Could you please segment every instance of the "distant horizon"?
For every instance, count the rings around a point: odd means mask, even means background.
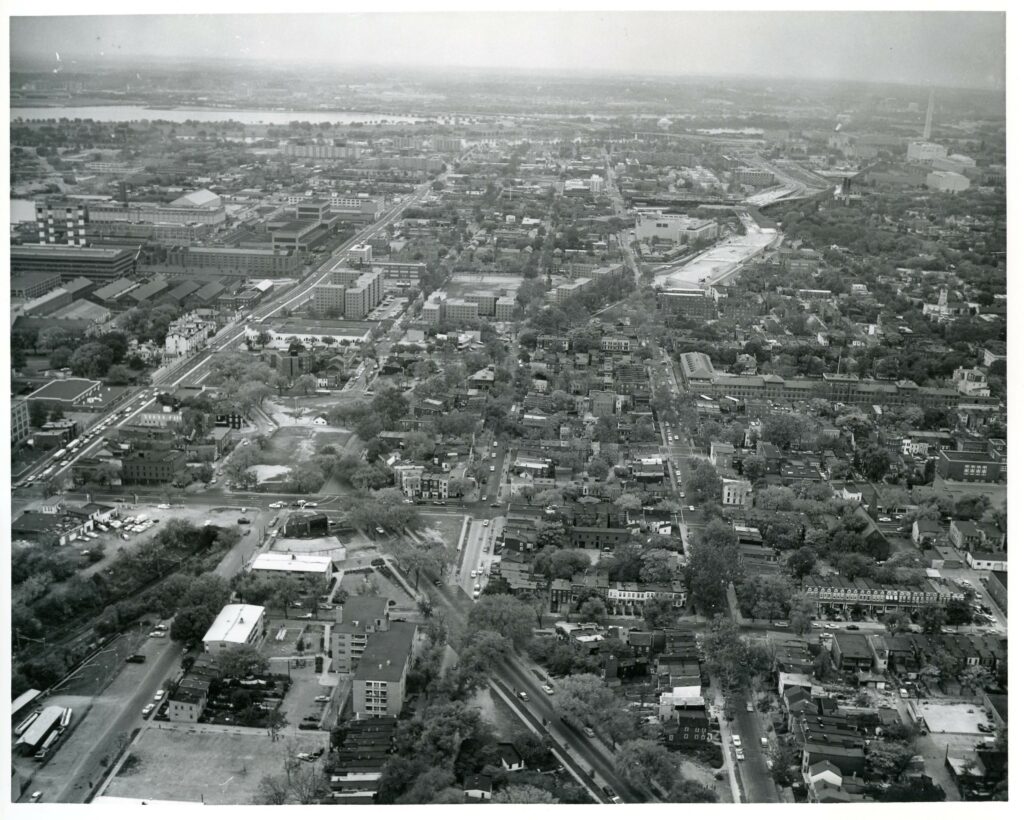
[[[117,66],[144,60],[159,62],[179,60],[260,63],[270,59],[278,67],[358,70],[504,73],[537,76],[687,78],[857,84],[1004,91],[1006,84],[1006,15],[996,12],[726,12],[497,13],[464,13],[128,15],[11,18],[10,67],[19,71],[67,69],[71,60]]]
[[[946,90],[955,92],[974,91],[1006,96],[1006,86],[953,85],[911,81],[879,80],[837,77],[831,78],[785,75],[763,76],[747,73],[666,73],[564,68],[527,68],[516,66],[468,65],[458,68],[465,76],[448,77],[452,82],[471,81],[474,74],[498,78],[525,77],[583,80],[654,81],[659,82],[672,81],[689,84],[730,81],[764,85],[779,83],[818,86],[834,85],[915,90],[923,89]],[[64,66],[82,63],[77,68],[68,68],[67,73],[92,73],[134,70],[140,70],[139,60],[146,60],[159,66],[161,70],[200,65],[222,66],[226,69],[242,71],[260,64],[260,58],[248,58],[211,56],[199,60],[168,55],[159,57],[125,56],[97,62],[92,55],[78,55],[69,52],[62,54]],[[337,73],[343,75],[364,72],[371,73],[394,72],[398,78],[411,73],[427,74],[430,80],[444,79],[451,69],[431,64],[382,63],[344,64],[322,67],[317,74]],[[25,58],[25,63],[17,63],[12,57],[10,73],[50,73],[51,69],[42,60],[31,66],[31,58]],[[273,71],[309,70],[309,63],[276,61]]]

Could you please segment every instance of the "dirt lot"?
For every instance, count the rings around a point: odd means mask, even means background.
[[[419,532],[426,538],[436,538],[453,547],[457,547],[462,530],[464,520],[464,516],[459,514],[442,515],[425,513],[421,515],[424,522],[424,528]]]
[[[278,429],[271,438],[268,447],[263,451],[261,462],[267,464],[293,465],[310,458],[323,447],[330,444],[340,448],[350,439],[352,433],[336,428],[323,429],[325,428],[298,426],[289,426]]]
[[[315,732],[289,733],[274,743],[265,731],[220,727],[196,727],[190,725],[163,723],[150,726],[132,747],[132,756],[105,791],[105,795],[158,800],[198,801],[218,805],[234,805],[251,803],[260,780],[265,776],[282,774],[285,756],[302,751],[311,752],[325,745],[326,733]]]

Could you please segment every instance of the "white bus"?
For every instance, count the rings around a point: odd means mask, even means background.
[[[60,735],[60,730],[53,730],[39,748],[35,755],[35,759],[40,760],[45,760],[48,756]]]
[[[40,714],[37,710],[30,715],[20,724],[17,727],[14,731],[15,735],[20,737],[35,721]]]
[[[60,721],[60,727],[62,730],[67,728],[71,721],[73,711],[71,707],[67,707],[64,712]]]

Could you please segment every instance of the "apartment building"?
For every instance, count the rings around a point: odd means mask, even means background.
[[[354,670],[352,687],[353,709],[357,720],[372,717],[398,717],[404,703],[406,691],[406,678],[410,663],[413,643],[416,633],[416,624],[404,623],[392,623],[389,631],[370,633],[365,649]]]
[[[379,596],[352,596],[345,601],[341,608],[341,616],[331,628],[331,645],[333,661],[333,671],[343,674],[351,674],[358,665],[367,646],[369,635],[388,631],[391,627],[388,598]]]

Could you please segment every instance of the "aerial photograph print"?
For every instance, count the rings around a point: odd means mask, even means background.
[[[8,817],[63,817],[89,803],[101,818],[214,810],[251,818],[255,807],[335,806],[368,818],[387,806],[521,804],[571,804],[661,804],[665,819],[695,802],[703,813],[842,813],[820,804],[926,803],[943,820],[962,802],[995,802],[995,818],[1010,817],[1008,547],[1011,378],[1007,275],[1008,99],[1008,10],[573,9],[431,10],[212,4],[153,10],[14,0],[8,11],[10,418],[5,682],[11,698]]]

